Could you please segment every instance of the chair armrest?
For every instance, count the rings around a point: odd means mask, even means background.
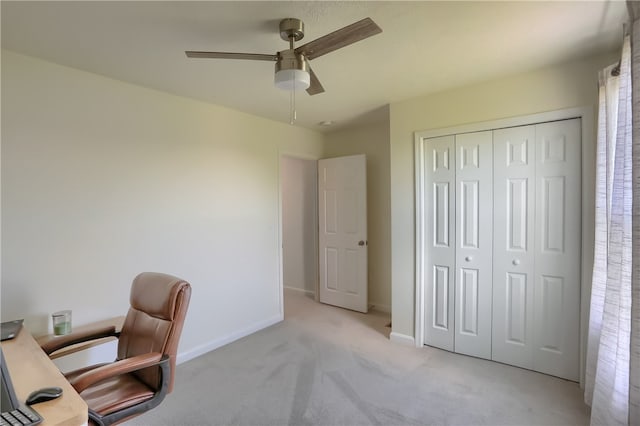
[[[80,375],[70,382],[78,393],[80,393],[93,384],[119,375],[146,368],[159,364],[163,357],[161,353],[154,352],[120,360],[99,367],[86,372]],[[165,357],[165,361],[168,361],[169,357]]]
[[[41,347],[46,354],[49,355],[65,347],[84,342],[109,337],[119,337],[119,333],[116,332],[116,327],[113,325],[94,328],[79,332],[73,332],[67,335],[56,337],[41,344]]]

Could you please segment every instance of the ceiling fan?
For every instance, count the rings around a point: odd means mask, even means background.
[[[298,47],[294,47],[294,43],[304,38],[304,23],[300,19],[286,18],[279,23],[280,37],[284,40],[289,42],[289,49],[280,51],[275,54],[262,54],[225,52],[185,51],[187,57],[194,58],[239,59],[270,61],[275,61],[275,85],[280,88],[288,90],[305,89],[309,95],[314,95],[325,91],[309,64],[309,61],[331,52],[382,32],[381,28],[370,18],[366,18]]]

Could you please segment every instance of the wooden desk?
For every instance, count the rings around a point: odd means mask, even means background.
[[[11,340],[3,341],[1,345],[18,399],[23,402],[32,391],[46,387],[57,386],[63,389],[63,395],[57,399],[37,404],[32,407],[43,417],[42,426],[63,425],[67,426],[78,425],[86,425],[88,421],[88,406],[45,353],[41,349],[27,329],[23,327],[16,338]]]

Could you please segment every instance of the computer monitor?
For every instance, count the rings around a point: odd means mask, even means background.
[[[7,367],[2,350],[0,346],[0,352],[1,390],[1,399],[0,412],[11,411],[20,406],[19,401],[15,393]]]
[[[20,403],[16,395],[1,347],[0,348],[0,357],[1,387],[0,391],[1,395],[1,405],[0,414],[3,424],[21,424],[27,426],[32,426],[41,423],[43,419],[36,411],[25,405]]]

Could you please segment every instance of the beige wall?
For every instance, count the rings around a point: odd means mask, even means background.
[[[389,148],[389,121],[388,109],[384,108],[376,114],[376,120],[367,123],[354,128],[330,133],[325,136],[325,158],[361,154],[365,154],[367,158],[367,203],[368,217],[367,227],[369,245],[368,250],[369,304],[381,310],[389,312],[391,307],[391,260],[390,241],[391,231],[390,227]]]
[[[614,62],[614,55],[604,55],[537,71],[391,104],[390,109],[390,138],[392,257],[392,315],[393,333],[399,337],[414,338],[415,284],[415,237],[414,170],[414,132],[519,116],[574,107],[589,106],[595,111],[597,99],[597,74],[599,69]]]
[[[2,320],[25,317],[27,327],[36,333],[48,332],[51,312],[71,308],[75,325],[126,313],[131,279],[144,270],[170,272],[192,282],[193,295],[180,347],[182,359],[194,356],[282,319],[279,267],[279,152],[286,152],[312,158],[322,157],[323,136],[315,132],[129,84],[9,52],[2,51],[2,262],[1,309]]]

